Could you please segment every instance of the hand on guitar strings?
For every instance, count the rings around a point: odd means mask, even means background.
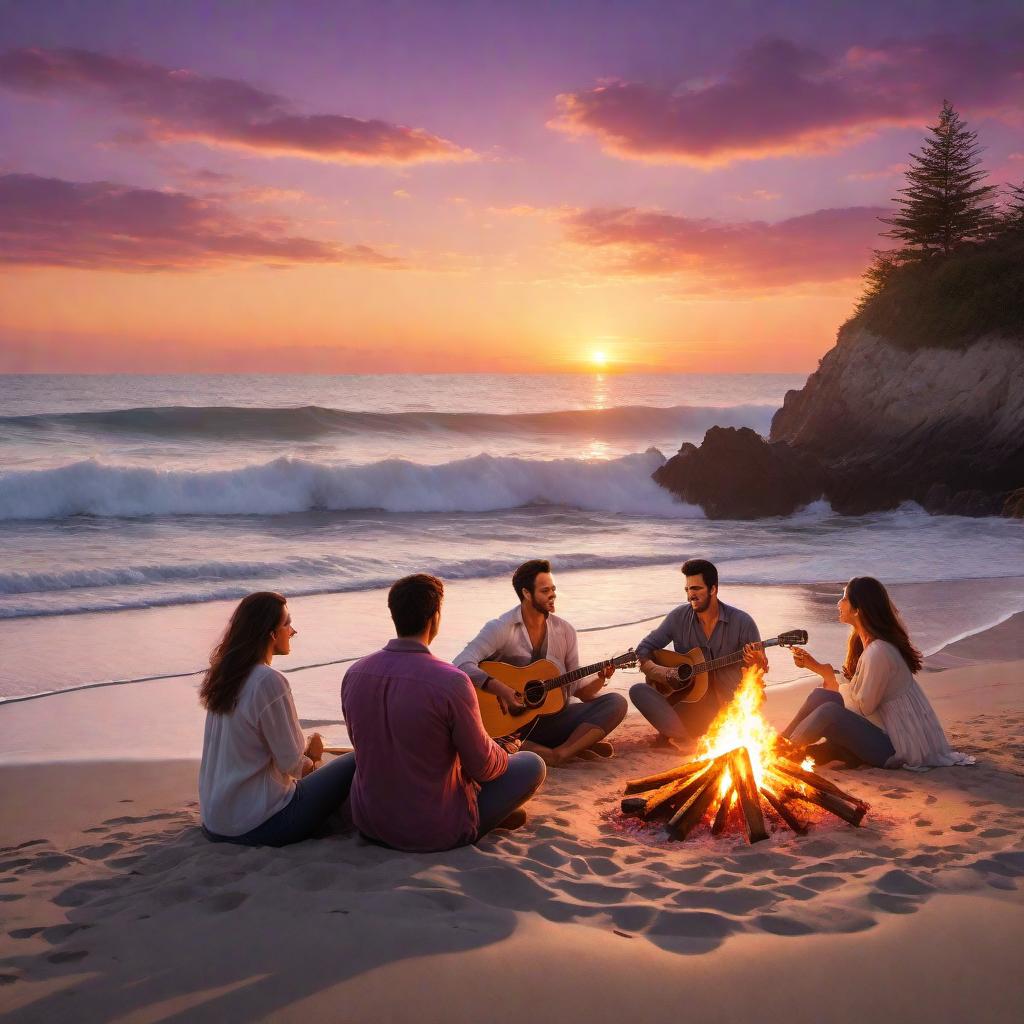
[[[510,686],[492,677],[487,680],[486,690],[497,698],[502,713],[507,714],[514,709],[523,709],[524,705],[522,694]]]
[[[744,663],[747,667],[756,666],[760,668],[762,672],[768,672],[768,661],[763,649],[758,643],[749,643],[743,646],[743,659]]]

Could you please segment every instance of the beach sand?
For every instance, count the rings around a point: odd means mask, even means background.
[[[523,829],[489,835],[477,846],[431,855],[408,855],[369,845],[348,831],[279,851],[208,844],[197,830],[196,761],[94,762],[0,767],[0,906],[0,1002],[10,1022],[47,1021],[495,1021],[735,1021],[776,1016],[786,1021],[1018,1021],[1024,1017],[1024,886],[1024,614],[942,651],[920,677],[956,748],[977,755],[977,766],[918,773],[876,770],[822,772],[872,805],[862,828],[821,819],[804,838],[782,830],[752,848],[737,834],[669,844],[656,827],[623,820],[617,811],[624,779],[678,764],[681,755],[649,747],[650,727],[632,715],[617,735],[617,756],[608,762],[578,762],[550,773]],[[772,694],[765,713],[780,728],[808,689],[799,685]]]

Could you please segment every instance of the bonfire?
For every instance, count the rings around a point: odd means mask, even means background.
[[[814,760],[805,757],[800,764],[792,758],[801,756],[761,715],[764,693],[761,670],[754,666],[747,670],[732,702],[721,710],[698,745],[696,759],[669,771],[627,782],[621,811],[647,820],[668,814],[667,832],[672,839],[683,840],[703,821],[709,821],[712,835],[723,834],[732,816],[739,817],[749,843],[768,838],[762,800],[784,825],[801,835],[809,831],[809,817],[827,811],[858,827],[869,806],[814,772]],[[807,804],[807,810],[795,810],[793,803]]]

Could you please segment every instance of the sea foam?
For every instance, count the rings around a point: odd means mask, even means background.
[[[169,470],[111,465],[92,459],[50,469],[8,471],[0,475],[0,520],[61,519],[77,515],[126,518],[177,515],[275,515],[316,510],[342,511],[379,510],[398,513],[485,512],[547,504],[592,511],[664,517],[701,517],[701,510],[681,503],[651,480],[651,474],[665,459],[655,448],[608,461],[568,459],[540,460],[482,455],[433,466],[395,458],[365,465],[338,465],[297,458],[281,458],[259,465],[211,471]]]

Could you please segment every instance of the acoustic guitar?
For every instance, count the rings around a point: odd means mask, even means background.
[[[502,737],[518,731],[538,718],[558,713],[565,707],[568,699],[568,685],[608,667],[630,667],[636,664],[638,658],[632,649],[623,655],[564,673],[553,662],[543,659],[521,667],[497,661],[484,661],[478,666],[490,676],[511,687],[522,696],[524,707],[513,708],[507,713],[502,710],[495,695],[478,689],[477,693],[484,728],[492,738]]]
[[[709,685],[709,673],[724,667],[741,662],[744,656],[742,650],[716,659],[706,660],[704,652],[698,646],[685,653],[679,653],[667,650],[652,651],[651,660],[663,667],[677,668],[677,678],[672,678],[665,685],[653,684],[667,699],[672,705],[682,702],[690,703],[699,701],[706,695]],[[774,646],[788,647],[807,645],[808,633],[803,630],[793,630],[754,644],[758,649]]]

